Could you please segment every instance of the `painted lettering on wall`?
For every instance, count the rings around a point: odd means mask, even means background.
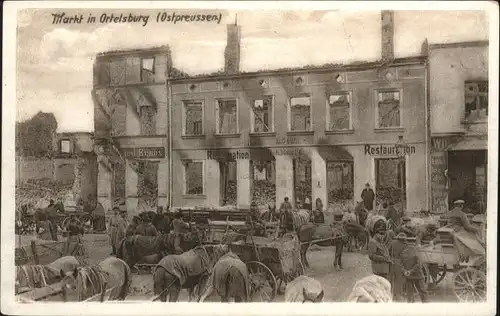
[[[433,212],[438,213],[445,213],[448,209],[448,180],[445,173],[447,168],[447,161],[445,152],[436,152],[431,155],[431,186],[432,208]]]
[[[141,158],[152,159],[165,158],[165,148],[163,147],[144,147],[142,148],[129,148],[123,149],[123,153],[126,159],[127,158]]]
[[[292,157],[296,156],[305,155],[307,154],[305,150],[302,148],[278,148],[274,149],[270,149],[274,156],[292,156]]]
[[[249,152],[242,152],[238,151],[234,152],[229,152],[214,150],[208,150],[207,153],[207,159],[210,160],[226,160],[230,161],[235,160],[239,160],[250,159],[250,155]]]
[[[376,146],[370,145],[365,145],[364,147],[365,155],[399,155],[401,151],[401,147],[394,145],[374,145]],[[406,145],[403,150],[406,155],[408,155],[416,153],[416,147],[412,145]]]

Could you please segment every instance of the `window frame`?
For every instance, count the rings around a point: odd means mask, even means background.
[[[295,133],[303,133],[314,132],[313,123],[313,106],[312,102],[313,98],[311,93],[303,93],[305,94],[301,94],[288,98],[287,111],[287,118],[288,132]],[[305,98],[305,97],[309,98],[310,120],[310,128],[307,130],[292,130],[292,115],[291,111],[292,103],[292,99],[299,98]]]
[[[401,88],[381,88],[379,89],[375,89],[375,97],[374,95],[375,101],[375,128],[379,130],[397,130],[402,129],[404,128],[403,119],[404,115],[403,114],[403,89]],[[390,92],[395,93],[393,92],[398,92],[399,94],[399,122],[400,122],[399,126],[381,127],[379,124],[379,94],[382,93],[392,93]]]
[[[267,134],[274,133],[275,129],[275,96],[273,95],[263,95],[253,100],[253,104],[250,105],[250,134]],[[269,127],[270,127],[270,131],[264,132],[255,132],[255,113],[253,109],[256,100],[262,100],[267,97],[267,98],[270,97],[271,101],[271,111],[270,111],[272,118],[271,116]]]
[[[206,181],[205,177],[206,173],[205,168],[205,160],[195,159],[183,159],[181,160],[183,171],[182,175],[183,179],[183,195],[186,196],[205,196],[206,192]],[[187,189],[186,174],[186,163],[201,163],[202,165],[202,193],[200,194],[193,194],[187,193]]]
[[[72,148],[72,144],[71,139],[68,139],[64,138],[59,140],[59,152],[62,154],[72,154],[73,152]],[[68,142],[69,147],[68,152],[63,151],[63,145],[62,147],[63,142]]]
[[[373,171],[374,171],[375,186],[375,190],[380,187],[379,186],[379,169],[378,160],[397,160],[398,162],[398,167],[400,158],[396,156],[390,155],[392,156],[382,156],[374,157],[373,160],[374,167]],[[408,198],[407,195],[408,188],[407,184],[408,178],[408,156],[406,156],[404,160],[404,184],[402,182],[401,185],[404,185],[406,200]],[[400,172],[399,167],[397,172],[398,174],[398,184],[400,181],[401,176]]]
[[[140,57],[140,82],[142,83],[146,83],[146,81],[144,79],[144,74],[143,76],[144,70],[144,60],[151,59],[152,59],[153,62],[152,73],[154,76],[156,73],[156,56],[143,56],[145,57]]]
[[[332,93],[328,94],[328,97],[326,101],[326,126],[325,131],[330,132],[336,132],[349,131],[353,129],[352,118],[353,111],[352,107],[353,107],[352,95],[353,95],[351,90],[339,90]],[[331,119],[330,112],[330,97],[333,96],[337,96],[339,95],[347,95],[349,99],[349,125],[347,129],[330,129],[330,123]]]
[[[191,137],[201,137],[205,135],[205,100],[201,99],[185,99],[187,100],[182,100],[182,136]],[[187,134],[187,124],[186,120],[187,116],[186,106],[187,104],[191,104],[193,103],[201,103],[202,111],[202,121],[201,134],[197,135],[198,134]]]
[[[486,96],[488,100],[488,104],[486,109],[488,110],[489,100],[489,80],[465,80],[464,83],[464,101],[463,106],[464,120],[468,120],[471,113],[467,114],[466,110],[466,100],[468,96],[474,96],[476,100],[476,106],[475,110],[480,110],[479,106],[480,104],[480,98]],[[465,86],[469,84],[475,84],[477,87],[477,93],[468,93]],[[479,85],[482,84],[486,84],[487,88],[487,92],[480,92],[479,89]],[[486,115],[486,119],[487,121],[488,114]],[[476,120],[481,122],[481,119]]]
[[[215,101],[215,111],[216,121],[215,119],[216,126],[215,131],[215,135],[219,136],[230,135],[236,135],[240,133],[239,104],[239,98],[237,97],[229,97],[225,98],[216,98]],[[219,129],[220,122],[219,121],[220,117],[219,116],[220,107],[219,109],[220,104],[218,103],[221,101],[235,101],[236,105],[236,131],[233,133],[221,133]]]

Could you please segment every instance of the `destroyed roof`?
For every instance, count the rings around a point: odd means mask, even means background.
[[[372,61],[356,61],[348,64],[338,63],[329,63],[318,65],[308,65],[296,67],[288,67],[273,69],[267,69],[252,71],[241,71],[237,73],[228,73],[223,70],[215,71],[217,72],[191,75],[177,69],[171,73],[170,80],[196,79],[213,79],[219,77],[235,77],[243,75],[247,76],[258,75],[268,75],[278,73],[289,73],[300,72],[302,73],[312,71],[331,71],[340,70],[344,71],[352,69],[358,69],[363,68],[367,69],[372,68],[382,68],[388,66],[398,66],[410,63],[415,64],[425,60],[427,56],[414,56],[412,57],[399,58],[389,61],[380,60]]]
[[[156,46],[145,48],[127,49],[119,50],[115,50],[97,53],[96,56],[97,58],[110,56],[117,55],[141,53],[146,53],[158,51],[170,51],[170,47],[167,45],[163,45],[161,46]]]

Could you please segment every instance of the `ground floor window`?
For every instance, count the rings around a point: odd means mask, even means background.
[[[151,208],[156,208],[158,203],[158,171],[159,163],[150,161],[141,161],[138,165],[138,184],[137,191],[138,189],[139,202],[145,203],[147,205]]]
[[[396,204],[402,203],[402,205],[405,205],[406,197],[406,170],[405,161],[398,158],[389,158],[385,159],[375,159],[376,177],[376,195],[377,205],[383,204],[385,202],[393,202]]]
[[[112,193],[112,201],[124,201],[126,197],[126,166],[124,162],[115,162],[113,165],[113,170]]]
[[[353,168],[354,164],[350,162],[328,161],[326,166],[327,168],[327,175],[326,182],[327,180],[328,200],[328,204],[340,203],[348,201],[352,201],[353,197],[353,187],[354,179]]]
[[[250,162],[251,190],[252,201],[259,205],[267,205],[270,203],[275,203],[276,197],[276,165],[275,160],[263,161],[265,160],[256,160]]]
[[[204,180],[203,161],[183,161],[184,171],[184,193],[188,195],[200,195],[204,194]]]
[[[219,162],[220,170],[220,179],[221,183],[220,188],[221,192],[220,203],[222,206],[229,205],[237,205],[237,165],[236,161],[225,161]]]

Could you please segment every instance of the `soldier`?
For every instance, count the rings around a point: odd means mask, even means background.
[[[421,298],[422,303],[427,302],[427,294],[424,282],[424,275],[422,269],[422,264],[419,257],[417,248],[414,246],[408,245],[401,254],[401,258],[403,269],[403,273],[406,279],[405,284],[405,290],[407,298],[407,302],[412,303],[414,302],[414,289],[416,289],[419,294]],[[407,238],[407,241],[410,242],[416,238]]]
[[[334,240],[335,251],[334,264],[334,268],[338,271],[343,269],[342,261],[342,257],[345,240],[346,236],[344,228],[343,217],[344,216],[342,212],[334,213],[334,219],[333,226],[339,237]]]
[[[394,240],[390,242],[389,248],[389,252],[393,263],[390,267],[390,278],[392,286],[393,300],[396,301],[403,301],[404,293],[405,277],[403,273],[403,268],[402,264],[401,257],[402,252],[406,249],[407,245],[406,240],[407,236],[403,233],[399,233]]]
[[[116,253],[116,245],[117,233],[118,223],[120,220],[120,209],[117,207],[113,207],[113,215],[110,219],[108,230],[108,234],[110,239],[110,244],[112,248],[112,252],[111,255],[115,255]]]
[[[63,252],[65,256],[74,256],[78,255],[79,248],[81,244],[81,237],[84,233],[84,231],[80,224],[74,215],[71,215],[70,221],[67,229],[68,233],[68,237],[65,243]]]
[[[151,222],[151,220],[148,214],[146,213],[141,213],[140,215],[142,223],[139,224],[136,229],[136,234],[146,236],[155,236],[157,235],[157,231],[156,229]]]
[[[421,246],[422,243],[428,244],[436,238],[436,234],[437,228],[435,224],[431,223],[420,226],[417,232],[416,241],[417,246]]]
[[[389,254],[386,244],[384,243],[385,239],[385,229],[379,226],[375,232],[374,236],[370,240],[368,244],[368,254],[371,261],[372,270],[373,274],[383,277],[388,280],[389,268],[389,264],[392,263]]]
[[[137,227],[140,223],[140,219],[138,216],[134,216],[131,223],[128,225],[125,236],[128,237],[136,235],[136,229]]]
[[[323,208],[323,204],[320,198],[317,198],[316,201],[315,209],[310,213],[312,223],[321,224],[325,222],[324,217]]]
[[[402,232],[406,234],[408,238],[409,237],[415,237],[416,235],[414,228],[411,223],[411,219],[407,216],[406,216],[402,218],[402,224],[400,230]]]
[[[469,221],[466,214],[463,209],[465,202],[462,200],[458,200],[454,202],[454,207],[451,211],[448,218],[449,218],[450,226],[456,231],[463,229],[470,233],[478,233],[478,229],[472,226]]]
[[[184,236],[188,231],[189,229],[189,224],[188,224],[184,222],[182,213],[179,210],[175,215],[172,224],[174,232],[174,246],[176,254],[181,254],[183,253],[183,249],[181,247],[181,243]]]

